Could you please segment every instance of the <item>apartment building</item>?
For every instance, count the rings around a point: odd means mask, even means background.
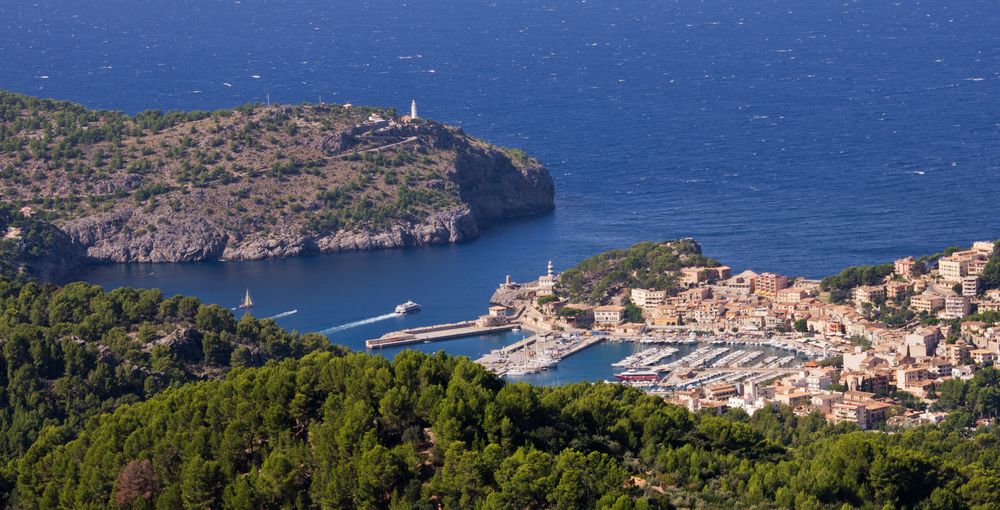
[[[987,258],[993,255],[995,251],[995,243],[990,241],[976,241],[972,247],[972,251],[979,253],[982,257]]]
[[[638,288],[634,288],[630,290],[630,297],[632,302],[636,305],[644,309],[651,308],[664,304],[667,296],[667,291],[663,290],[658,290]]]
[[[833,422],[844,422],[855,423],[864,430],[872,428],[880,424],[885,422],[888,409],[892,407],[891,404],[877,401],[868,401],[864,402],[848,400],[832,405],[832,410],[831,417]]]
[[[943,296],[929,292],[925,292],[923,293],[912,297],[910,301],[910,308],[918,312],[923,312],[932,313],[945,307],[945,298]]]
[[[962,279],[962,296],[966,297],[971,298],[975,297],[978,293],[979,287],[979,278],[976,276],[968,276]]]
[[[803,288],[792,288],[787,288],[777,291],[775,301],[782,304],[788,304],[799,303],[809,295]]]
[[[901,301],[906,295],[910,288],[909,284],[902,282],[890,282],[885,285],[885,290],[886,298],[898,301]]]
[[[917,263],[913,256],[909,256],[894,261],[894,273],[904,278],[909,278],[916,274]]]
[[[777,292],[788,287],[788,277],[783,275],[767,272],[757,275],[754,286],[756,293],[765,296],[776,296]]]
[[[747,270],[727,280],[726,285],[731,293],[740,296],[745,296],[754,293],[755,289],[755,283],[758,275],[752,271]]]
[[[969,314],[971,306],[969,297],[964,296],[949,296],[945,298],[945,308],[942,317],[949,319],[959,319]]]
[[[708,270],[703,267],[688,267],[680,269],[680,276],[679,281],[682,286],[689,287],[695,286],[708,280]]]
[[[968,274],[969,259],[961,258],[952,256],[952,257],[943,258],[939,260],[938,265],[939,276],[946,281],[959,282]]]
[[[997,352],[987,349],[975,349],[970,352],[970,356],[975,363],[981,365],[985,365],[987,364],[992,365],[996,363],[997,357]]]
[[[861,305],[866,303],[873,304],[884,302],[886,299],[886,290],[884,286],[865,286],[856,287],[853,292],[853,298],[856,305]]]
[[[625,307],[616,305],[606,305],[594,308],[594,321],[599,325],[611,325],[618,324],[624,321],[625,317]]]

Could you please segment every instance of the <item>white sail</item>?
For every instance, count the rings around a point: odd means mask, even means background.
[[[240,308],[252,308],[254,304],[250,294],[249,289],[247,289],[246,292],[245,297],[241,305],[240,304]]]

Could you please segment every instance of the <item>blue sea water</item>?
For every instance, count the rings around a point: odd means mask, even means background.
[[[478,316],[496,283],[509,273],[516,279],[534,278],[551,258],[560,269],[599,251],[647,239],[696,236],[707,253],[735,267],[819,277],[851,264],[880,262],[1000,235],[1000,37],[1000,11],[994,1],[860,1],[720,0],[711,2],[610,0],[487,1],[155,0],[0,1],[0,88],[132,112],[144,109],[212,109],[252,101],[325,101],[405,107],[416,98],[422,115],[455,125],[498,144],[521,147],[545,162],[557,184],[557,211],[549,216],[511,221],[485,232],[479,240],[459,245],[245,263],[103,266],[79,276],[106,286],[155,286],[232,306],[249,285],[262,316],[298,309],[279,324],[313,332],[379,316],[407,298],[424,304],[422,314],[378,321],[330,333],[331,339],[357,348],[367,338],[401,327]],[[511,338],[489,337],[424,346],[473,356]],[[567,368],[587,380],[591,360]]]

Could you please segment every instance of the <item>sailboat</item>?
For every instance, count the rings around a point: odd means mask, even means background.
[[[236,308],[241,309],[249,309],[253,308],[254,304],[250,294],[249,289],[247,289],[243,302]]]

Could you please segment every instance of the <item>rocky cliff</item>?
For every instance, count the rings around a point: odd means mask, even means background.
[[[16,277],[20,275],[51,281],[58,281],[75,271],[84,263],[85,257],[84,249],[64,232],[49,223],[27,216],[12,208],[0,205],[0,277]]]
[[[308,254],[366,250],[458,242],[474,238],[479,235],[479,223],[467,207],[459,207],[431,214],[419,222],[409,223],[401,222],[376,229],[340,230],[328,233],[304,234],[294,227],[284,231],[270,231],[261,234],[230,232],[223,227],[196,215],[173,216],[167,225],[154,231],[135,231],[129,226],[158,221],[142,210],[126,209],[99,216],[70,221],[65,227],[74,240],[85,248],[88,256],[95,261],[116,262],[173,262],[215,260],[254,260],[294,256]]]
[[[178,114],[146,112],[129,117],[115,112],[92,111],[72,104],[0,93],[0,119],[4,126],[0,149],[0,189],[9,205],[30,205],[69,236],[92,260],[110,262],[165,262],[211,260],[251,260],[313,253],[388,248],[464,241],[478,236],[480,230],[506,218],[547,212],[553,208],[554,185],[545,167],[520,151],[495,147],[451,127],[430,121],[395,117],[391,110],[337,106],[248,106],[235,110]]]

